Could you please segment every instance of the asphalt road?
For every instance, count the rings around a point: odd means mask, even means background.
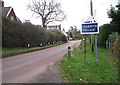
[[[46,49],[33,52],[22,54],[10,57],[9,57],[2,59],[2,82],[5,83],[27,83],[31,80],[33,79],[38,75],[46,70],[46,67],[50,65],[55,63],[57,60],[62,59],[62,57],[67,53],[67,49],[69,45],[73,50],[73,47],[78,47],[79,43],[80,45],[80,40],[76,40],[78,41],[71,41],[68,43],[58,46]]]

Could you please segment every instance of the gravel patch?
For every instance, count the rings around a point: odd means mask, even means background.
[[[63,80],[62,77],[60,66],[60,61],[57,61],[57,62],[51,65],[47,66],[47,67],[46,71],[43,72],[36,77],[32,80],[31,79],[30,83],[67,83],[67,81]]]

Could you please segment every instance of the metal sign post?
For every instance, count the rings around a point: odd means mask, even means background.
[[[82,22],[81,34],[95,34],[95,49],[96,47],[95,53],[96,51],[95,56],[95,62],[97,65],[97,34],[99,33],[99,29],[98,24],[94,18],[93,15],[93,9],[92,0],[90,0],[90,11],[92,19],[88,20],[86,20],[83,24]],[[85,41],[85,55],[84,60],[86,63],[86,38]],[[92,37],[92,49],[94,52],[94,46],[93,43],[94,45],[93,40],[93,35]]]
[[[95,50],[96,48],[95,53],[95,62],[97,65],[97,35],[99,32],[98,22],[97,24],[95,20],[90,20],[92,21],[87,21],[82,24],[81,34],[95,34]],[[86,38],[85,41],[85,50],[84,61],[86,64]]]
[[[95,51],[96,49],[95,53],[96,52],[95,62],[97,65],[97,34],[95,34]]]
[[[84,46],[84,62],[86,65],[86,37],[85,35]]]

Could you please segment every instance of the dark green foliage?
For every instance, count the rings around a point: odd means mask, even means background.
[[[2,23],[3,21],[2,26],[2,43],[3,47],[15,47],[16,45],[19,46],[22,44],[18,42],[20,42],[20,36],[17,36],[20,34],[16,31],[20,31],[19,30],[21,27],[22,26],[18,23],[12,22],[10,20],[3,17],[2,21],[3,19]],[[17,24],[17,27],[18,25],[17,29],[15,29]]]
[[[56,42],[64,40],[62,39],[63,35],[62,33],[58,31],[56,32],[45,32],[47,31],[43,28],[39,26],[36,26],[30,23],[31,22],[22,23],[22,24],[15,22],[12,21],[3,17],[2,22],[3,22],[2,25],[2,46],[5,47],[9,48],[18,47],[27,47],[28,42],[29,43],[31,47],[38,46],[40,46],[40,44],[45,45],[49,42],[51,43]]]
[[[103,47],[105,47],[106,40],[108,39],[109,34],[111,34],[113,30],[112,26],[110,25],[112,24],[104,24],[104,25],[100,27],[99,31],[98,40],[98,46]]]
[[[51,32],[47,32],[48,38],[48,42],[52,43],[52,45],[54,41],[55,43],[55,34]]]
[[[49,42],[53,44],[54,41],[54,43],[57,42],[61,42],[59,41],[66,42],[67,42],[67,38],[64,34],[59,31],[52,30],[54,31],[50,32],[48,31],[47,33],[48,37],[48,41],[46,42]]]
[[[63,41],[62,40],[62,33],[59,31],[56,32],[54,32],[55,36],[56,43],[57,42]]]
[[[111,6],[111,8],[108,12],[109,19],[110,17],[112,20],[111,24],[114,23],[115,23],[117,27],[115,28],[118,33],[120,34],[120,0],[118,4],[118,5],[115,6],[119,9],[114,9],[116,8]]]
[[[71,34],[69,34],[72,39],[73,37],[73,36],[71,32],[69,33]]]
[[[75,31],[74,34],[73,40],[74,38],[74,40],[78,39],[82,39],[82,35],[80,33],[80,29],[79,31]]]
[[[113,32],[113,33],[109,35],[109,38],[111,42],[115,42],[116,38],[118,38],[118,33],[117,32]]]
[[[62,35],[62,42],[67,42],[67,37],[64,35]]]
[[[111,8],[108,12],[109,19],[110,18],[113,20],[109,23],[111,24],[104,24],[104,25],[100,27],[100,32],[98,36],[98,46],[103,47],[105,47],[105,43],[107,39],[108,40],[109,35],[113,33],[111,32],[118,32],[120,35],[120,12],[119,5],[120,5],[119,2],[117,6],[115,6],[119,9],[114,9],[116,8],[111,6]]]
[[[114,32],[108,36],[110,37],[108,39],[110,43],[111,41],[111,49],[112,53],[117,54],[118,57],[119,55],[120,44],[119,46],[120,41],[119,43],[120,35],[116,32]]]
[[[2,32],[2,37],[3,47],[26,47],[28,43],[32,46],[37,46],[41,43],[46,44],[46,42],[47,36],[44,29],[40,28],[39,28],[35,26],[30,23],[24,23],[22,24],[15,22],[10,21],[10,20],[3,17],[3,26],[2,30],[3,34]]]

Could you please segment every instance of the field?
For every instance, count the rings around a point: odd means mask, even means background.
[[[95,52],[92,52],[91,50],[91,46],[89,42],[87,42],[87,48],[86,61],[87,61],[85,65],[84,60],[84,47],[81,51],[80,48],[75,48],[71,53],[71,58],[69,61],[67,53],[63,58],[61,62],[61,66],[62,74],[63,78],[69,82],[70,83],[118,83],[118,59],[109,57],[110,51],[106,50],[102,48],[98,48],[97,50],[98,50],[97,60],[97,64],[95,64]]]

